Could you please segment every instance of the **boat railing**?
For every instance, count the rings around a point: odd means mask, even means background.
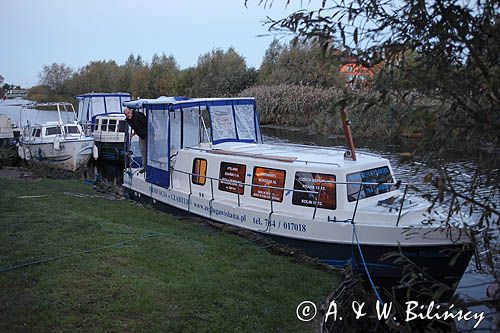
[[[314,146],[299,144],[288,143],[284,143],[280,142],[279,145],[282,146],[295,147],[308,149],[312,149],[329,150],[327,151],[335,150],[341,152],[345,152],[345,148],[338,147],[318,146]],[[379,154],[363,151],[359,151],[359,154],[376,157],[378,158],[382,158],[383,157]]]
[[[210,181],[211,202],[215,200],[214,191],[214,181],[219,182],[223,182],[227,184],[232,184],[236,186],[237,203],[238,207],[241,207],[241,195],[239,189],[241,187],[250,187],[250,189],[256,188],[269,190],[269,199],[270,207],[269,218],[274,212],[274,201],[276,201],[273,197],[275,191],[280,191],[290,193],[304,193],[317,195],[312,216],[313,221],[316,217],[321,199],[321,194],[324,193],[325,188],[323,185],[327,184],[342,185],[351,185],[360,186],[358,191],[352,218],[347,220],[353,222],[355,217],[362,192],[366,186],[393,186],[397,189],[404,187],[403,194],[399,204],[399,208],[396,208],[398,212],[398,216],[396,222],[396,226],[398,226],[401,218],[406,198],[408,194],[408,190],[412,187],[417,187],[426,186],[430,188],[430,183],[405,183],[400,181],[396,182],[359,182],[337,181],[323,180],[325,181],[319,181],[318,185],[319,191],[304,190],[266,185],[259,185],[241,182],[239,181],[219,178],[171,168],[172,171],[184,174],[188,177],[189,185],[189,194],[193,195],[192,186],[192,176],[207,179],[211,180]],[[173,180],[173,173],[171,173],[172,178]],[[171,182],[172,186],[173,188],[173,182]]]

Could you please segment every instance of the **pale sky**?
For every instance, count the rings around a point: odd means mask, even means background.
[[[244,5],[244,0],[135,0],[2,0],[0,8],[0,75],[5,76],[5,83],[29,87],[38,83],[38,74],[44,65],[54,63],[64,63],[76,70],[94,60],[115,60],[120,66],[131,53],[140,54],[148,63],[154,53],[173,55],[181,68],[195,66],[199,55],[217,48],[226,49],[232,45],[246,60],[248,66],[259,67],[265,52],[273,37],[256,37],[269,32],[262,22],[266,17],[281,18],[303,6],[318,6],[321,0],[298,1],[286,8],[286,0],[275,0],[271,8],[258,7],[259,0],[249,0],[248,9]],[[283,41],[288,41],[291,37],[281,36]]]

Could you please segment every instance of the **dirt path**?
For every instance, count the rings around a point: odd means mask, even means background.
[[[35,176],[32,171],[26,169],[21,167],[11,167],[3,166],[5,167],[0,167],[0,178],[17,179],[25,180],[28,181],[37,179],[38,177]]]

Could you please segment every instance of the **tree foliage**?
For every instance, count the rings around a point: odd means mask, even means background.
[[[3,83],[5,79],[4,78],[1,74],[0,76],[0,98],[2,98],[4,96],[6,88],[5,88]]]
[[[243,57],[236,52],[232,47],[225,51],[218,49],[200,56],[197,66],[181,70],[173,56],[164,54],[154,54],[149,64],[141,56],[131,54],[123,65],[118,65],[114,60],[104,61],[93,61],[73,73],[70,68],[63,64],[53,64],[49,66],[45,66],[40,74],[40,84],[51,88],[50,93],[44,94],[40,88],[34,89],[32,94],[38,99],[58,99],[63,95],[69,100],[77,95],[90,92],[130,92],[134,98],[155,98],[162,95],[168,96],[181,95],[191,97],[233,96],[256,82],[258,72],[253,68],[248,68]]]
[[[78,89],[90,92],[112,91],[116,84],[118,77],[118,66],[115,61],[93,61],[79,70],[74,76],[74,77],[67,85],[70,90]]]
[[[149,83],[149,93],[155,96],[168,95],[169,92],[177,94],[177,89],[176,84],[179,73],[178,65],[176,61],[173,56],[166,56],[164,53],[160,56],[154,53],[152,60],[150,68]]]
[[[287,45],[282,44],[276,39],[271,43],[266,51],[262,64],[260,68],[258,80],[259,84],[273,85],[280,84],[304,85],[327,88],[340,85],[339,78],[340,58],[338,57],[339,53],[335,51],[336,55],[330,54],[325,54],[318,42],[312,41],[301,43],[291,43]]]
[[[319,41],[326,48],[348,48],[361,62],[371,65],[383,63],[387,72],[397,72],[399,80],[387,80],[379,88],[383,95],[398,88],[401,80],[405,79],[407,91],[415,91],[421,94],[431,95],[443,103],[438,115],[439,123],[430,124],[432,146],[436,145],[436,140],[440,139],[439,146],[446,148],[466,137],[471,143],[469,147],[473,150],[487,142],[498,148],[500,143],[500,51],[500,2],[490,0],[468,1],[442,0],[426,1],[404,1],[394,2],[381,0],[329,1],[324,0],[317,10],[307,11],[297,11],[285,18],[267,21],[271,30],[294,32],[298,40]],[[411,55],[414,61],[408,61],[407,55]],[[268,4],[274,1],[260,1]]]
[[[39,74],[39,82],[41,85],[45,85],[49,87],[53,92],[58,93],[63,93],[62,89],[64,82],[70,79],[73,73],[73,69],[63,63],[59,64],[55,63],[50,64],[52,65],[44,65],[42,70]]]
[[[424,98],[431,99],[434,105],[425,109],[420,115],[426,121],[423,139],[419,147],[429,161],[433,161],[440,171],[439,181],[435,182],[440,194],[447,192],[453,199],[460,198],[452,206],[451,214],[460,212],[465,204],[474,212],[480,227],[486,227],[477,253],[482,253],[481,262],[496,284],[500,283],[500,267],[498,238],[500,218],[497,206],[499,201],[500,183],[500,129],[500,2],[493,0],[460,1],[454,0],[419,0],[391,1],[379,0],[333,1],[323,0],[316,9],[296,11],[284,18],[269,19],[267,23],[272,31],[293,32],[297,41],[319,41],[324,49],[344,49],[355,55],[359,62],[373,66],[378,65],[383,68],[378,78],[376,87],[379,97],[377,103],[366,103],[368,109],[376,105],[390,105],[404,100],[417,102]],[[457,150],[469,158],[474,157],[475,162],[468,172],[470,179],[464,182],[456,182],[448,173],[445,166],[440,163],[443,152],[450,149]],[[488,304],[499,311],[499,293],[494,300]],[[274,0],[260,0],[260,4],[271,5]],[[435,200],[443,199],[442,195]]]
[[[248,69],[244,58],[240,55],[232,47],[225,51],[218,49],[214,50],[199,57],[197,66],[193,72],[193,84],[191,88],[190,95],[197,97],[202,97],[231,96],[238,93],[245,88],[253,84],[256,80],[257,72],[252,68]]]

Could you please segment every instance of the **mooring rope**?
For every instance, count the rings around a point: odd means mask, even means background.
[[[54,261],[73,256],[78,255],[91,253],[101,251],[107,249],[114,248],[122,246],[127,245],[136,241],[149,238],[163,236],[159,233],[153,233],[155,234],[150,234],[135,238],[127,241],[123,241],[110,245],[100,247],[93,249],[74,252],[58,256],[48,258],[40,260],[33,261],[17,265],[5,268],[0,268],[0,273],[8,272],[11,271],[30,266],[42,264],[49,262]]]
[[[380,302],[383,307],[384,304],[374,284],[366,264],[363,254],[358,237],[356,230],[356,226],[354,222],[355,221],[352,221],[353,229],[353,240],[356,239],[356,241],[358,249],[363,265],[367,275],[372,288],[377,298]]]

